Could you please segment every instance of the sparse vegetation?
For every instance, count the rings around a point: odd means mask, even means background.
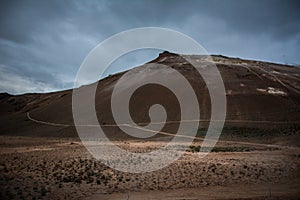
[[[273,128],[275,129],[269,128],[270,129],[262,128],[252,128],[248,127],[230,126],[225,126],[222,131],[221,137],[231,136],[234,137],[254,138],[265,137],[270,137],[286,135],[291,135],[300,134],[300,126],[298,125],[291,125],[290,127],[286,128]],[[200,137],[204,137],[206,134],[207,130],[204,128],[200,128],[199,130],[198,128],[197,136]]]
[[[212,150],[214,153],[203,159],[198,159],[196,154],[200,149],[200,144],[195,144],[188,146],[188,154],[184,155],[180,160],[161,170],[144,174],[135,174],[125,173],[111,169],[100,162],[94,159],[86,152],[82,146],[72,145],[67,141],[64,145],[60,144],[57,149],[38,151],[34,151],[35,146],[25,148],[24,152],[17,152],[13,151],[6,153],[2,152],[0,160],[0,182],[3,187],[0,193],[1,199],[49,199],[64,196],[66,198],[77,197],[81,195],[81,190],[95,191],[100,190],[107,193],[124,191],[139,190],[159,190],[186,187],[201,187],[201,186],[226,184],[277,181],[290,176],[297,170],[297,164],[298,156],[293,156],[289,157],[281,156],[279,160],[276,153],[274,157],[270,153],[264,160],[258,159],[252,159],[250,163],[246,157],[239,153],[247,152],[262,156],[261,152],[271,151],[275,150],[273,149],[243,146],[223,146],[217,145]],[[131,143],[119,147],[126,148],[130,148],[134,152],[143,152],[156,149],[155,143],[143,143],[145,147]],[[177,151],[181,151],[181,146],[176,146]],[[151,160],[141,160],[141,162],[151,162]],[[230,152],[236,152],[237,154],[228,154]],[[222,157],[223,152],[228,156]],[[112,161],[110,162],[119,162],[118,160]],[[271,159],[276,159],[276,163]]]
[[[211,152],[245,152],[252,151],[256,150],[256,148],[250,147],[232,146],[234,147],[219,147],[215,146],[215,147],[211,149],[210,147],[201,147],[200,145],[198,146],[191,145],[190,147],[189,145],[189,151],[194,152],[200,152],[200,149],[203,152],[209,152],[207,151],[211,150]]]

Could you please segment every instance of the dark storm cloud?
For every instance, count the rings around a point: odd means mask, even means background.
[[[132,28],[147,26],[157,26],[175,29],[191,36],[201,44],[211,53],[284,63],[300,64],[300,1],[277,0],[269,1],[264,0],[256,1],[237,0],[217,1],[195,1],[190,0],[172,1],[166,0],[148,1],[144,0],[134,1],[62,1],[58,0],[50,1],[1,1],[0,12],[0,92],[6,91],[14,93],[31,92],[39,92],[70,88],[73,80],[80,64],[92,48],[108,37],[119,32]],[[136,65],[156,56],[146,52],[144,56],[123,58],[121,63],[116,62],[117,67],[113,67],[114,71],[119,71],[131,65]]]
[[[61,19],[65,18],[66,14],[68,5],[63,3],[63,1],[51,1],[51,3],[48,1],[22,1],[18,0],[16,1],[6,1],[1,3],[0,22],[1,27],[0,34],[1,38],[11,41],[23,43],[28,42],[34,40],[35,36],[40,33],[50,24],[55,23]]]

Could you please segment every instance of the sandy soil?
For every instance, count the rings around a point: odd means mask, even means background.
[[[298,190],[299,181],[300,153],[299,148],[263,148],[259,146],[245,146],[219,143],[214,151],[203,159],[199,159],[193,147],[179,160],[167,167],[158,171],[144,174],[135,174],[125,173],[111,169],[95,160],[91,156],[77,139],[58,139],[15,137],[9,137],[1,136],[0,141],[0,199],[7,199],[126,199],[239,199],[243,198],[258,199],[270,199],[281,198],[296,199],[300,197]],[[155,141],[142,143],[135,141],[118,142],[119,147],[139,152],[157,148],[163,143]]]
[[[206,199],[210,200],[231,199],[293,199],[299,199],[300,192],[299,191],[299,183],[294,183],[294,184],[290,182],[286,183],[282,182],[283,183],[275,183],[253,184],[236,184],[224,186],[205,186],[198,188],[183,188],[170,190],[158,191],[134,192],[125,193],[109,194],[95,194],[85,199],[95,200],[97,199],[106,200],[119,200],[123,199],[138,200],[142,199],[145,200],[159,199],[172,200],[191,200]]]

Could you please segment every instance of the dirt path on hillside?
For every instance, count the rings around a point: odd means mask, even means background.
[[[252,146],[261,147],[271,147],[283,149],[300,149],[300,148],[296,147],[278,145],[249,142],[243,142],[227,140],[221,140],[205,139],[207,140],[215,142],[230,144],[248,145]],[[193,137],[185,135],[176,134],[176,135],[171,133],[160,131],[156,131],[128,124],[117,124],[119,125],[113,124],[105,124],[107,125],[102,125],[100,126],[109,127],[114,127],[123,126],[130,127],[136,129],[142,130],[143,131],[154,132],[162,135],[169,136],[174,136],[186,138],[191,138],[200,141],[204,141],[204,137]],[[72,126],[76,126],[74,125],[62,124],[43,121],[35,119],[31,117],[29,112],[27,112],[27,118],[32,121],[37,123],[44,124],[52,126],[61,126],[65,127]],[[173,123],[177,123],[181,122],[185,123],[199,121],[199,122],[203,120],[186,120],[184,121],[170,121]],[[253,122],[255,121],[239,120],[228,120],[226,121],[233,122]],[[79,125],[82,126],[89,126],[94,127],[100,125]],[[267,123],[265,122],[271,123],[275,123],[277,122],[263,121],[261,122],[263,123]],[[281,123],[297,123],[295,122],[278,122]],[[158,123],[163,123],[165,122],[155,122]],[[171,122],[167,122],[165,123],[170,123]],[[300,123],[300,122],[296,122],[299,123]]]

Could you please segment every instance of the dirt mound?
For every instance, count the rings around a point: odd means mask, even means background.
[[[227,109],[226,126],[272,129],[293,127],[300,122],[300,69],[297,67],[285,65],[226,57],[217,55],[212,56],[213,61],[209,60],[207,56],[193,55],[189,57],[203,63],[214,62],[218,68],[224,81],[227,99]],[[58,92],[41,94],[30,94],[18,95],[0,94],[0,135],[16,135],[56,137],[77,137],[76,131],[73,125],[72,108],[72,89]],[[150,84],[137,89],[130,101],[130,113],[135,123],[148,123],[150,119],[148,115],[149,106],[159,103],[164,106],[167,112],[167,121],[180,121],[180,110],[178,102],[174,94],[164,87],[154,84]],[[203,79],[193,66],[180,55],[164,52],[157,58],[149,63],[163,64],[178,71],[189,81],[197,96],[200,108],[201,128],[205,128],[210,118],[210,99],[208,90]],[[126,71],[105,78],[94,84],[98,84],[95,101],[99,124],[115,124],[111,109],[111,95],[115,84]],[[157,66],[151,67],[143,65],[137,68],[141,73],[165,73],[167,78],[174,75],[172,70],[161,69]],[[120,139],[130,137],[116,127],[102,127],[110,137]],[[178,123],[169,123],[164,126],[163,131],[176,134]],[[141,74],[131,73],[132,78]],[[37,120],[33,121],[28,118],[28,111],[31,118]],[[48,122],[53,124],[40,123],[37,121]]]

